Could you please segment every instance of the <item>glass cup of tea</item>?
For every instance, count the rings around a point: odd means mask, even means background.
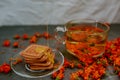
[[[102,56],[105,51],[105,48],[106,42],[108,38],[108,33],[110,29],[110,26],[103,22],[93,20],[89,19],[85,19],[81,20],[82,19],[75,19],[77,20],[72,20],[66,23],[64,27],[59,26],[57,27],[56,27],[55,31],[56,33],[55,38],[59,41],[57,42],[61,42],[66,45],[65,46],[66,50],[71,54],[79,58],[82,56],[85,57],[96,57],[94,58],[101,56]]]

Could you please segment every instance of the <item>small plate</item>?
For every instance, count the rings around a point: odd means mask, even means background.
[[[24,61],[24,59],[22,62],[15,65],[13,65],[13,62],[16,62],[13,60],[11,60],[11,64],[10,62],[12,70],[18,75],[23,77],[32,78],[40,78],[48,76],[57,71],[60,69],[64,62],[64,57],[61,52],[57,50],[53,50],[53,52],[55,55],[55,63],[53,64],[57,64],[57,67],[49,70],[45,70],[35,71],[32,70],[32,71],[26,66],[28,66]],[[17,54],[12,57],[14,58],[18,58],[18,57],[22,59],[23,59],[20,55],[20,53]]]

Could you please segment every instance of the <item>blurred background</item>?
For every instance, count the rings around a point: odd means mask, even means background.
[[[80,18],[81,19],[89,18],[97,20],[102,20],[111,23],[120,23],[120,0],[0,0],[0,25],[29,25],[46,24],[63,24],[72,19]]]

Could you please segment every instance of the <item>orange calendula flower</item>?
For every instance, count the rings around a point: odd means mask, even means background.
[[[19,42],[14,42],[13,45],[13,47],[17,48],[19,46]]]
[[[70,78],[70,80],[79,80],[79,78],[77,74],[75,73],[71,73]]]
[[[116,58],[115,57],[114,65],[119,66],[120,66],[120,56]]]
[[[37,37],[36,36],[32,36],[30,40],[30,43],[36,43],[37,41]]]
[[[14,39],[20,39],[20,35],[16,34],[14,37]]]
[[[7,39],[3,41],[3,46],[5,47],[9,47],[10,45],[10,40]]]

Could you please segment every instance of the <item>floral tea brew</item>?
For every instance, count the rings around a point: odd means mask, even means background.
[[[102,29],[96,26],[90,25],[77,25],[67,28],[66,35],[65,33],[66,38],[65,43],[66,43],[66,47],[67,51],[68,51],[73,54],[77,56],[77,57],[81,56],[86,55],[93,57],[95,57],[99,56],[103,54],[105,50],[105,44],[107,40],[107,35],[104,30],[105,29]]]
[[[110,29],[109,25],[103,22],[99,22],[89,19],[85,19],[81,20],[79,19],[75,19],[77,20],[72,20],[66,23],[65,26],[61,27],[61,26],[56,27],[55,32],[56,30],[56,34],[55,38],[61,43],[65,44],[65,49],[71,54],[75,56],[81,60],[84,61],[90,61],[93,57],[95,58],[100,56],[104,53],[105,49],[106,41],[107,41],[108,33]],[[61,33],[62,31],[62,35]]]

